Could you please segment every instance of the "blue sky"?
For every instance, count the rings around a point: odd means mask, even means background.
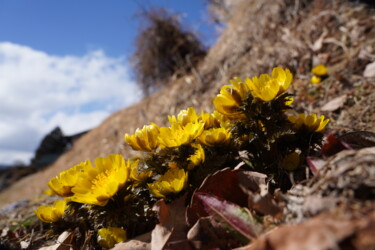
[[[65,134],[73,134],[97,126],[113,112],[138,101],[141,97],[141,92],[133,80],[128,60],[134,49],[135,38],[140,20],[137,14],[143,9],[151,6],[162,7],[180,14],[181,21],[195,32],[199,33],[206,45],[214,44],[214,27],[211,25],[202,0],[181,1],[177,0],[73,0],[56,1],[48,0],[0,0],[0,164],[11,164],[19,160],[27,163],[44,135],[59,125]]]
[[[210,27],[203,0],[191,0],[187,1],[179,0],[111,0],[107,1],[101,0],[66,0],[62,1],[40,0],[0,0],[0,41],[8,41],[29,46],[37,50],[41,50],[49,54],[62,55],[70,54],[75,55],[83,55],[88,51],[96,49],[103,49],[108,56],[130,55],[133,50],[134,37],[136,36],[139,19],[136,14],[143,8],[151,6],[160,6],[181,14],[182,21],[187,24],[195,31],[200,32],[207,41],[212,34],[212,27]]]

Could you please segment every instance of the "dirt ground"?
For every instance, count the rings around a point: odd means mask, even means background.
[[[0,205],[3,209],[0,218],[4,228],[9,226],[9,220],[23,220],[32,214],[31,208],[39,204],[42,191],[46,189],[48,180],[67,168],[85,160],[116,153],[128,156],[132,154],[131,149],[124,144],[123,137],[125,133],[133,133],[135,129],[151,122],[161,125],[165,124],[167,115],[176,114],[180,110],[192,106],[199,110],[212,111],[212,100],[222,85],[235,76],[242,78],[269,72],[276,66],[288,67],[293,72],[294,78],[292,92],[295,96],[295,104],[298,111],[314,112],[325,115],[331,119],[329,127],[330,132],[338,134],[354,131],[375,131],[375,10],[368,5],[349,1],[266,0],[262,1],[252,0],[233,1],[227,0],[215,14],[226,24],[216,44],[209,50],[208,54],[191,74],[172,79],[165,88],[145,98],[138,103],[113,114],[99,126],[80,138],[71,150],[58,159],[53,165],[42,171],[20,180],[0,194]],[[375,232],[374,194],[375,172],[375,148],[366,148],[345,151],[324,160],[328,170],[320,180],[313,178],[306,183],[297,185],[288,193],[290,201],[286,223],[293,224],[280,227],[261,237],[245,249],[302,249],[297,246],[317,246],[308,249],[336,249],[343,248],[345,242],[350,242],[350,249],[373,249],[375,242],[371,237]],[[321,63],[328,67],[328,76],[319,84],[310,83],[311,72],[312,67]],[[364,198],[359,199],[349,190],[361,190],[359,186],[365,179],[372,191]],[[334,235],[335,242],[322,240],[327,233]],[[310,205],[317,202],[322,205],[318,208]],[[5,211],[13,211],[11,215],[6,215]],[[291,237],[299,232],[301,237]],[[321,228],[316,233],[317,225]]]

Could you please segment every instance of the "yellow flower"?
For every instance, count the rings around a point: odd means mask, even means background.
[[[193,144],[192,147],[194,147],[196,149],[194,153],[187,159],[189,161],[188,168],[190,170],[197,166],[205,161],[205,153],[203,147],[199,144]]]
[[[98,230],[98,242],[101,247],[109,249],[114,247],[115,244],[126,241],[127,237],[126,231],[124,229],[116,227],[109,227],[107,228],[102,228]]]
[[[195,109],[192,107],[190,107],[186,110],[181,110],[177,116],[168,116],[168,121],[169,119],[170,124],[178,123],[183,126],[185,126],[189,123],[196,123],[199,117],[196,113]]]
[[[181,125],[177,123],[173,123],[171,127],[160,127],[159,142],[161,147],[177,147],[181,145],[185,145],[190,143],[202,133],[204,128],[204,123],[200,122],[195,122],[197,123],[189,123],[184,126],[181,126]]]
[[[289,106],[293,104],[294,100],[294,98],[290,97],[286,97],[285,100],[285,105]]]
[[[67,208],[66,202],[63,200],[56,200],[52,206],[40,206],[35,210],[34,211],[40,220],[44,222],[50,223],[55,222],[59,220],[63,217],[65,209]]]
[[[214,114],[203,112],[203,110],[200,116],[200,120],[204,123],[204,128],[207,129],[211,127],[218,127],[220,126],[220,122],[212,115]]]
[[[216,110],[212,113],[212,115],[216,122],[214,127],[218,127],[229,128],[231,127],[231,120],[226,116],[222,114]],[[216,124],[217,121],[217,126]]]
[[[79,175],[83,172],[86,165],[90,165],[90,162],[86,161],[79,164],[67,170],[63,171],[57,176],[51,179],[48,183],[49,188],[58,195],[63,197],[67,197],[73,195],[72,191],[72,187],[74,187],[78,180]]]
[[[168,163],[168,168],[172,169],[173,168],[178,168],[178,163],[173,161]]]
[[[293,77],[289,69],[285,69],[285,70],[281,67],[277,67],[272,70],[272,78],[279,84],[280,88],[278,94],[279,95],[287,91],[292,81]]]
[[[169,194],[175,193],[179,193],[181,191],[186,187],[188,178],[188,173],[181,169],[175,168],[173,168],[169,170],[162,176],[156,181],[154,183],[148,184],[150,192],[156,197],[162,198]]]
[[[51,189],[49,188],[45,190],[44,189],[43,194],[44,194],[48,196],[56,195],[56,193]]]
[[[327,67],[325,65],[321,64],[318,65],[312,68],[311,72],[315,75],[319,76],[323,76],[327,75],[328,71]]]
[[[224,85],[221,89],[219,94],[214,99],[213,103],[217,111],[231,118],[239,118],[245,115],[239,111],[239,107],[242,105],[242,101],[246,96],[250,89],[247,84],[243,83],[239,78],[235,78],[229,82],[233,85]]]
[[[275,67],[272,72],[272,77],[267,74],[262,74],[258,77],[253,77],[252,79],[248,78],[246,80],[247,85],[252,91],[251,93],[254,97],[262,99],[264,101],[270,101],[279,95],[285,92],[289,87],[292,81],[292,75],[288,69],[283,69],[280,67]]]
[[[302,113],[297,116],[290,116],[288,117],[289,121],[293,123],[296,130],[300,129],[301,127],[306,129],[311,132],[320,132],[324,130],[329,121],[329,119],[325,119],[324,115],[321,115],[318,119],[316,114],[311,114],[307,116],[306,115]]]
[[[310,82],[316,84],[320,83],[322,79],[321,78],[321,77],[315,75],[310,78]]]
[[[132,180],[139,182],[140,182],[152,176],[152,171],[140,171],[139,168],[139,159],[131,164],[130,165],[130,174],[129,178]]]
[[[135,133],[132,135],[125,134],[124,138],[127,144],[128,143],[134,150],[145,151],[151,151],[158,147],[159,146],[158,141],[159,129],[157,125],[153,123],[149,124],[151,125],[146,125],[141,129],[137,129]]]
[[[216,146],[225,145],[229,143],[230,141],[231,133],[229,129],[223,128],[212,128],[214,129],[205,130],[198,139],[199,142],[207,146],[213,147]]]
[[[129,177],[130,171],[139,161],[125,161],[121,155],[111,155],[105,158],[98,157],[95,161],[96,168],[90,164],[85,165],[84,173],[80,175],[76,184],[72,189],[73,195],[70,199],[75,202],[102,206],[106,205],[110,198],[114,196],[119,189],[124,186]]]
[[[293,152],[287,155],[286,155],[282,162],[282,167],[290,171],[292,171],[296,169],[300,166],[300,156],[297,152]]]

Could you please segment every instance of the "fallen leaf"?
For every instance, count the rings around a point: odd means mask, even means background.
[[[200,192],[212,194],[224,200],[230,201],[243,207],[247,207],[248,195],[245,190],[250,190],[256,192],[260,190],[260,186],[265,184],[266,175],[260,173],[238,169],[235,170],[228,168],[216,172],[205,179],[201,185],[195,192]],[[208,216],[201,203],[196,201],[195,195],[193,195],[189,206],[187,210],[186,218],[189,226],[194,225],[200,217],[204,217]]]
[[[125,242],[121,242],[115,245],[115,247],[111,249],[114,250],[130,249],[141,250],[147,250],[151,249],[151,232],[150,232],[143,234],[136,237],[132,238],[132,240]]]
[[[375,62],[373,62],[371,63],[366,65],[365,69],[363,73],[363,76],[366,77],[375,77]]]
[[[331,156],[343,150],[347,149],[351,149],[351,147],[346,143],[344,141],[337,137],[331,132],[332,133],[329,133],[325,139],[325,142],[322,147],[322,155],[326,157]],[[314,165],[316,163],[313,161],[312,160],[309,164],[309,159],[308,158],[308,163],[310,168],[313,172],[317,170]],[[312,165],[310,165],[311,162]],[[310,158],[313,159],[315,158]]]
[[[270,215],[277,218],[281,216],[282,214],[282,209],[276,203],[273,196],[271,194],[267,193],[266,195],[256,194],[249,194],[248,205],[249,208],[254,210],[265,215]]]
[[[30,241],[21,241],[20,243],[21,249],[27,249],[29,247],[30,243]]]
[[[327,162],[324,160],[320,158],[312,157],[307,157],[306,162],[307,160],[307,164],[313,175],[317,175],[321,169],[325,166]]]
[[[340,199],[336,197],[323,197],[316,195],[310,195],[305,198],[302,208],[303,213],[308,216],[312,216],[322,212],[330,209],[335,208],[340,201]]]
[[[335,98],[324,105],[321,108],[322,111],[334,111],[342,107],[343,106],[347,99],[347,95],[343,95],[336,98]]]
[[[368,131],[356,131],[352,132],[346,133],[338,137],[339,139],[351,148],[354,149],[360,149],[368,147],[374,147],[375,145],[375,133]]]
[[[268,249],[279,250],[297,250],[302,249],[306,250],[325,249],[341,249],[343,246],[346,249],[374,249],[375,245],[375,239],[373,236],[375,221],[375,211],[366,216],[362,216],[358,219],[348,218],[342,218],[333,211],[322,214],[298,225],[288,225],[277,228],[262,236],[247,246],[236,249],[239,250],[264,250]],[[359,241],[363,235],[363,241]],[[372,235],[372,237],[367,236]]]
[[[247,208],[241,207],[235,204],[218,198],[211,194],[197,192],[195,195],[200,201],[203,205],[206,212],[212,216],[219,218],[222,221],[226,223],[234,230],[241,234],[249,240],[251,240],[257,237],[257,233],[255,231],[253,226],[254,222],[252,216],[250,212]]]
[[[189,231],[187,237],[191,242],[195,248],[200,249],[209,249],[218,248],[223,249],[229,244],[225,236],[225,232],[222,228],[215,226],[212,222],[212,218],[208,217],[204,217],[199,219]]]
[[[125,249],[140,250],[151,250],[151,245],[152,244],[141,241],[135,240],[131,240],[127,242],[122,242],[115,245],[111,250],[121,250]]]
[[[327,35],[327,30],[324,30],[320,37],[316,40],[312,46],[310,46],[312,50],[316,52],[317,51],[318,51],[322,48],[324,40]]]
[[[153,208],[158,214],[159,222],[154,229],[151,234],[151,249],[164,249],[167,245],[167,243],[177,240],[186,240],[186,233],[185,211],[186,213],[185,201],[186,197],[184,196],[167,205],[163,199],[156,202]]]
[[[39,248],[39,250],[69,250],[73,249],[71,245],[72,240],[74,235],[72,232],[65,231],[58,237],[57,242],[57,243],[51,246],[50,246]]]

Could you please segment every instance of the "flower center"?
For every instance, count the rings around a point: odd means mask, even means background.
[[[93,190],[97,188],[98,187],[103,186],[107,183],[108,183],[109,176],[113,173],[113,170],[108,170],[108,169],[103,172],[99,173],[92,181],[92,185],[91,189]]]

